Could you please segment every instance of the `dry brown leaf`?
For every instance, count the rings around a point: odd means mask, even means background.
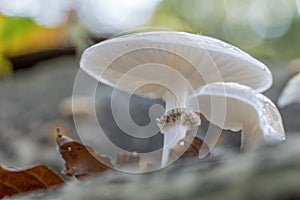
[[[170,159],[174,160],[175,159],[180,158],[184,158],[196,156],[199,156],[199,154],[210,151],[209,150],[209,148],[203,141],[203,140],[197,137],[190,136],[186,136],[184,139],[180,140],[176,146],[170,151]]]
[[[66,136],[61,135],[59,129],[57,131],[57,143],[59,147],[59,150],[62,156],[65,161],[65,166],[64,173],[69,176],[74,176],[79,179],[89,176],[101,173],[112,168],[113,166],[109,157],[102,155],[101,156],[94,153],[90,148],[83,145]]]
[[[46,189],[53,186],[57,186],[63,184],[64,182],[58,175],[44,165],[40,165],[25,169],[16,169],[16,168],[0,166],[0,198],[7,196],[11,196],[20,193],[27,192],[40,189]]]
[[[125,168],[127,167],[138,170],[140,172],[144,171],[148,171],[152,169],[154,169],[154,161],[150,159],[142,158],[140,156],[137,152],[131,152],[127,153],[119,153],[117,158],[116,167],[119,168]]]
[[[139,155],[137,154],[139,153],[133,152],[131,153],[119,153],[117,157],[117,160],[116,164],[118,168],[127,167],[125,166],[139,167],[140,160],[141,160]]]
[[[65,166],[64,173],[69,176],[74,176],[79,179],[81,179],[87,176],[91,176],[99,174],[110,169],[116,168],[131,167],[136,168],[142,171],[151,169],[153,167],[153,163],[144,160],[140,158],[139,154],[135,152],[129,153],[119,153],[117,159],[115,167],[112,163],[111,160],[108,156],[102,155],[100,156],[96,154],[88,147],[68,137],[61,134],[60,133],[59,129],[57,129],[57,143],[62,157],[65,161]],[[177,159],[178,157],[183,158],[195,156],[199,156],[200,153],[209,151],[208,147],[200,138],[189,136],[187,136],[176,145],[176,147],[171,150],[170,155],[170,159]]]

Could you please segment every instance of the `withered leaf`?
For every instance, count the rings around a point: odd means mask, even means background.
[[[140,157],[137,152],[134,152],[130,153],[119,153],[117,157],[117,161],[116,164],[118,168],[124,167],[127,166],[139,167],[140,161]]]
[[[79,179],[89,176],[101,173],[112,168],[113,166],[109,157],[102,155],[98,155],[93,152],[90,148],[66,136],[60,134],[59,130],[57,130],[57,143],[59,147],[59,150],[62,156],[65,161],[65,166],[64,173],[69,176],[74,176]]]
[[[46,189],[53,186],[59,186],[65,182],[55,173],[47,167],[43,165],[39,165],[30,168],[24,169],[20,169],[9,167],[0,166],[0,198],[7,196],[11,196],[20,193],[27,192],[40,189]]]
[[[130,152],[128,153],[119,153],[117,157],[116,168],[124,168],[128,167],[132,169],[135,169],[141,172],[144,171],[148,171],[154,168],[154,161],[150,159],[141,158],[139,154],[136,152]]]
[[[170,159],[184,158],[196,156],[199,156],[199,154],[210,151],[209,150],[209,148],[207,145],[202,139],[188,135],[189,136],[187,136],[178,142],[178,143],[170,152]]]

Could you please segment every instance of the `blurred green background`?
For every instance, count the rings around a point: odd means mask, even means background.
[[[10,73],[13,67],[7,58],[55,48],[60,48],[68,46],[76,47],[80,51],[93,43],[90,38],[107,38],[124,31],[138,28],[147,30],[166,29],[196,33],[216,37],[237,46],[251,54],[255,57],[276,60],[290,60],[299,57],[300,37],[300,0],[294,0],[183,0],[153,0],[149,1],[141,0],[113,0],[109,1],[99,0],[71,0],[65,1],[53,0],[45,2],[40,0],[25,0],[21,2],[17,0],[0,0],[0,74]]]

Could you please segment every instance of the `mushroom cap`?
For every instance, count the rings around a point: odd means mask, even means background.
[[[128,92],[132,91],[138,84],[154,83],[133,92],[137,94],[154,98],[160,98],[164,96],[167,88],[180,78],[186,80],[193,90],[212,82],[237,82],[248,86],[260,92],[264,91],[270,87],[272,83],[272,76],[268,68],[262,63],[236,47],[214,38],[182,32],[161,31],[130,34],[113,38],[97,44],[85,50],[81,58],[80,67],[87,73],[98,81]],[[163,85],[167,87],[160,87],[157,85]],[[174,75],[174,71],[179,74]]]
[[[284,107],[292,103],[296,102],[300,103],[300,73],[291,78],[285,87],[280,96],[278,100],[278,106],[280,107]]]
[[[223,129],[229,129],[235,131],[242,130],[242,146],[248,146],[259,141],[270,142],[277,142],[285,139],[285,134],[280,113],[271,100],[249,87],[236,83],[212,83],[200,89],[194,95],[189,97],[188,102],[192,102],[194,104],[195,100],[189,101],[194,98],[198,100],[198,105],[190,105],[188,106],[200,108],[196,111],[202,113],[209,121]]]

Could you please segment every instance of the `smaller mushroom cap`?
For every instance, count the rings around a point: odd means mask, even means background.
[[[280,107],[284,107],[290,104],[295,102],[296,103],[300,103],[300,73],[296,75],[291,79],[289,81],[285,87],[278,100],[278,106]]]
[[[267,97],[248,87],[237,83],[212,83],[202,88],[194,95],[190,97],[190,99],[197,98],[199,106],[198,112],[202,113],[210,122],[224,129],[228,129],[236,131],[238,130],[242,130],[242,142],[241,147],[245,146],[249,146],[256,143],[267,142],[269,143],[281,141],[285,139],[285,134],[280,114],[275,105]],[[192,107],[198,107],[194,105],[188,105]],[[187,101],[191,103],[196,101]]]

